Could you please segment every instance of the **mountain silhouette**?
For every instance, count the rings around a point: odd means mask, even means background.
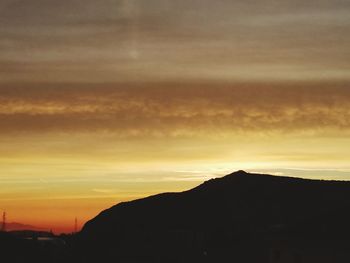
[[[271,262],[299,262],[299,258],[308,257],[308,262],[324,262],[329,253],[333,262],[349,262],[350,257],[345,251],[350,251],[349,247],[344,248],[343,244],[349,244],[350,230],[348,222],[350,222],[350,182],[313,180],[248,173],[244,171],[238,171],[224,177],[210,180],[190,190],[178,193],[164,193],[133,201],[120,203],[104,211],[85,224],[79,236],[79,246],[77,254],[83,254],[85,262],[103,261],[126,262]],[[289,261],[278,254],[283,251],[285,257],[292,257],[297,261]],[[321,260],[317,258],[321,255]]]
[[[27,224],[24,224],[16,222],[9,222],[7,223],[6,224],[6,230],[9,231],[21,231],[25,230],[38,231],[48,231],[48,229],[43,228]],[[0,226],[2,226],[3,222],[0,222]]]

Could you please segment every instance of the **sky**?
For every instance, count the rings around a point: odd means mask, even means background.
[[[7,212],[8,220],[44,227],[59,232],[71,232],[74,228],[74,217],[78,218],[80,226],[103,210],[117,203],[161,192],[186,190],[210,178],[217,177],[242,169],[253,172],[321,179],[350,180],[350,2],[346,0],[275,1],[183,0],[60,0],[0,0],[0,209]]]

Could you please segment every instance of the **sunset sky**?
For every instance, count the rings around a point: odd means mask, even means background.
[[[265,0],[259,1],[203,0],[0,0],[0,211],[7,210],[8,220],[50,228],[57,232],[73,230],[75,216],[81,225],[102,210],[119,202],[166,191],[180,191],[188,189],[210,178],[222,176],[235,170],[244,169],[249,171],[310,178],[350,180],[350,2],[346,0]]]

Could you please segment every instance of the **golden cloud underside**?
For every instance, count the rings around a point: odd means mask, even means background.
[[[91,85],[52,87],[48,86],[24,88],[15,87],[1,88],[0,105],[0,132],[4,134],[22,132],[89,132],[102,131],[114,133],[124,136],[167,136],[196,135],[209,132],[224,133],[230,131],[291,131],[324,129],[328,128],[346,130],[350,129],[350,90],[347,83],[326,84],[322,83],[270,84],[202,84],[158,84],[153,85],[109,84],[95,86]]]

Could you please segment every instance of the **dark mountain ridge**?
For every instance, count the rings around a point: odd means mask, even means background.
[[[247,173],[243,171],[238,171],[221,178],[212,179],[190,190],[178,193],[165,193],[133,201],[118,204],[102,212],[98,216],[86,223],[80,235],[81,246],[85,248],[95,248],[88,258],[104,255],[108,258],[119,258],[121,262],[161,262],[165,260],[169,262],[201,262],[203,254],[210,263],[208,254],[216,257],[235,251],[233,257],[242,262],[253,262],[257,260],[261,262],[268,262],[267,250],[271,244],[267,240],[275,239],[277,235],[289,238],[296,236],[302,240],[322,238],[342,240],[350,233],[348,224],[350,217],[350,182],[344,181],[334,181],[314,180]],[[240,252],[245,251],[249,248],[256,251],[244,260]],[[132,251],[137,251],[143,256],[135,256]],[[230,256],[223,256],[222,263]]]

